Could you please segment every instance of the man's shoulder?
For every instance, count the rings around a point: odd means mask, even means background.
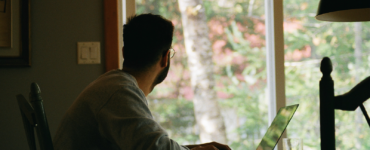
[[[103,95],[108,96],[112,95],[115,93],[120,91],[125,90],[129,92],[139,92],[140,94],[140,88],[139,88],[135,78],[131,75],[127,73],[120,70],[112,70],[102,75],[94,81],[87,86],[84,90],[83,93],[94,94],[92,95],[103,96]]]
[[[105,84],[109,86],[120,85],[126,85],[137,86],[137,83],[135,78],[131,75],[127,73],[120,70],[111,70],[113,71],[109,71],[102,75],[91,84]]]
[[[87,86],[79,95],[75,101],[73,105],[78,106],[82,105],[87,106],[88,106],[95,112],[97,111],[113,96],[120,92],[128,93],[133,92],[141,97],[142,95],[138,86],[137,85],[136,80],[130,75],[119,70],[114,70],[106,73],[102,75],[94,81]]]
[[[131,75],[120,70],[113,70],[108,72],[107,72],[89,84],[84,90],[85,91],[91,91],[95,93],[99,93],[102,94],[101,92],[105,93],[109,93],[111,94],[125,87],[134,88],[140,89],[139,88],[135,78]]]

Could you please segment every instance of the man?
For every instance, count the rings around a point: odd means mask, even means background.
[[[170,58],[174,55],[174,51],[171,47],[174,27],[172,23],[158,15],[146,14],[130,17],[124,28],[124,33],[123,37],[124,41],[123,56],[124,58],[123,69],[110,71],[104,74],[87,86],[67,111],[61,122],[54,139],[54,143],[55,149],[77,150],[95,150],[122,149],[133,150],[160,149],[166,150],[205,149],[228,149],[228,147],[214,142],[200,145],[182,146],[169,138],[167,134],[158,123],[154,121],[147,102],[146,97],[153,89],[156,85],[162,82],[166,78],[170,65]]]

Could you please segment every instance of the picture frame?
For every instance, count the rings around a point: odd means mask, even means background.
[[[5,3],[10,5],[12,13],[11,18],[11,46],[7,47],[0,47],[0,67],[31,67],[31,59],[30,28],[30,0],[1,0],[6,2]],[[10,55],[6,54],[5,51],[11,51],[16,52],[16,54]],[[15,7],[20,7],[16,10]],[[18,11],[19,12],[15,12],[15,10]]]

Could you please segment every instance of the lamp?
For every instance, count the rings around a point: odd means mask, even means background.
[[[318,20],[324,21],[339,22],[355,22],[370,21],[370,0],[320,0],[316,18]]]

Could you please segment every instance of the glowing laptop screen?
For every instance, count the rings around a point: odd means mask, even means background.
[[[257,150],[273,150],[287,126],[290,121],[292,118],[299,105],[300,104],[296,104],[296,105],[287,106],[280,109],[277,114],[260,143],[258,147],[257,146]]]

